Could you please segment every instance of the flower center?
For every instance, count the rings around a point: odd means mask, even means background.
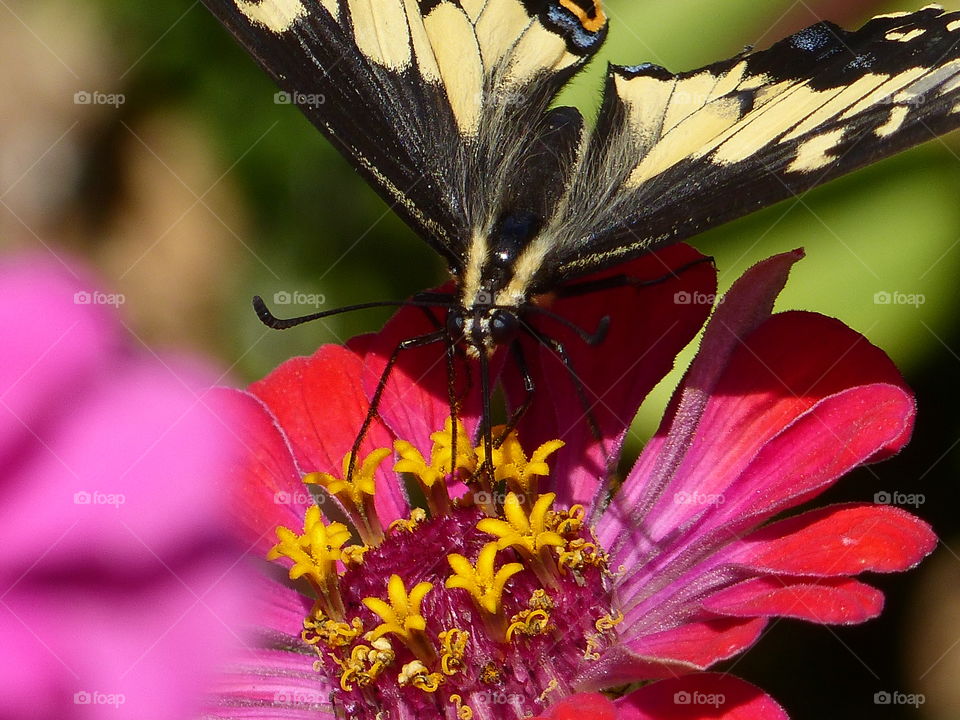
[[[570,683],[615,639],[615,627],[622,618],[612,613],[606,556],[583,521],[584,507],[555,508],[556,494],[538,492],[539,479],[548,475],[547,457],[564,445],[559,441],[547,442],[527,458],[513,432],[492,452],[493,486],[483,480],[484,452],[472,445],[462,425],[448,421],[443,431],[432,434],[433,447],[429,462],[408,442],[397,440],[395,470],[411,475],[423,491],[426,506],[382,530],[373,510],[374,472],[390,451],[378,450],[356,465],[351,482],[316,472],[304,480],[322,485],[342,503],[364,543],[351,545],[351,529],[339,522],[324,523],[317,505],[307,511],[302,535],[280,526],[277,544],[267,557],[291,559],[290,578],[307,580],[316,602],[303,624],[302,639],[318,653],[314,668],[329,685],[335,710],[349,720],[374,720],[381,717],[519,718],[538,713],[544,705],[571,691]],[[452,482],[468,491],[454,500],[447,495]]]

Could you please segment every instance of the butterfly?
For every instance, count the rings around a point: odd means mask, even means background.
[[[597,119],[589,126],[578,109],[552,106],[558,93],[602,46],[609,22],[600,0],[203,0],[308,117],[422,239],[447,261],[454,283],[453,295],[420,297],[420,301],[446,309],[445,324],[434,333],[410,340],[407,347],[446,339],[480,360],[483,379],[488,355],[513,342],[542,295],[584,285],[583,279],[804,191],[867,164],[960,126],[960,13],[946,13],[938,6],[877,16],[854,32],[822,21],[759,51],[750,51],[690,72],[673,73],[654,64],[608,67]],[[296,324],[275,319],[260,301],[257,312],[276,328]],[[613,275],[602,286],[633,281]]]

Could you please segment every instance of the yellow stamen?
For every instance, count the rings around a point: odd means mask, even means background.
[[[444,674],[450,676],[455,675],[463,666],[463,660],[469,638],[469,634],[462,630],[455,628],[439,633],[441,645],[441,669]]]
[[[353,647],[349,659],[342,660],[332,654],[330,656],[343,670],[340,677],[340,686],[346,692],[352,691],[355,684],[363,688],[376,681],[386,667],[393,663],[395,656],[391,645],[386,639],[382,638],[373,642],[369,646],[361,644]]]
[[[500,458],[494,455],[495,465],[495,480],[506,481],[513,490],[530,499],[538,493],[536,478],[549,475],[549,467],[546,461],[548,457],[566,444],[559,440],[551,440],[541,445],[528,460],[524,452],[515,432],[511,432],[504,440],[500,447]],[[502,432],[502,428],[495,429]]]
[[[457,716],[458,720],[473,720],[474,716],[474,712],[470,706],[463,704],[462,697],[458,694],[452,694],[450,697],[450,702],[454,704],[457,711]]]
[[[409,519],[399,519],[392,522],[388,528],[392,531],[403,531],[413,533],[417,528],[421,524],[426,520],[427,516],[426,511],[421,508],[415,508],[411,511]]]
[[[418,659],[404,665],[398,677],[398,683],[401,687],[410,685],[419,689],[425,692],[432,693],[436,691],[445,680],[444,676],[438,672],[430,673],[424,665]]]
[[[584,525],[584,520],[586,512],[584,506],[578,504],[565,511],[552,511],[548,519],[548,525],[554,528],[557,533],[565,537],[574,537],[578,536]]]
[[[482,548],[475,568],[464,556],[457,554],[450,554],[447,559],[455,574],[446,579],[446,588],[461,588],[468,591],[477,606],[491,615],[497,615],[501,611],[504,586],[511,577],[522,570],[524,566],[520,563],[509,563],[494,572],[494,565],[499,544],[492,542]]]
[[[433,584],[428,582],[419,582],[408,594],[401,578],[395,574],[390,577],[387,588],[389,603],[377,597],[365,597],[362,601],[365,606],[381,618],[383,622],[369,633],[370,640],[375,640],[387,634],[393,634],[402,640],[412,652],[426,662],[432,661],[435,657],[435,652],[431,643],[425,634],[426,620],[421,614],[421,604],[424,598],[433,589]]]
[[[339,596],[338,581],[336,562],[342,560],[342,547],[350,538],[350,530],[344,525],[335,521],[327,526],[322,520],[319,506],[308,507],[305,517],[303,534],[298,534],[282,526],[275,529],[279,541],[268,553],[267,558],[271,560],[283,557],[291,559],[294,564],[289,570],[289,577],[294,580],[303,577],[307,578],[325,601],[323,609],[330,616],[341,617],[343,608]]]
[[[334,621],[321,615],[315,617],[311,615],[304,619],[301,637],[306,643],[315,646],[322,642],[325,646],[331,649],[348,646],[363,632],[362,624],[359,618],[353,618],[350,623]]]
[[[354,466],[352,477],[348,476],[353,455],[350,451],[342,458],[342,479],[328,473],[318,472],[310,473],[304,477],[303,482],[309,484],[317,484],[323,487],[340,501],[348,511],[354,514],[358,521],[358,530],[367,544],[378,544],[382,539],[382,530],[378,521],[373,500],[376,489],[375,474],[381,462],[393,452],[388,448],[380,448],[374,450]]]
[[[528,516],[524,511],[516,494],[508,493],[504,503],[503,513],[506,519],[486,518],[479,521],[477,528],[481,531],[497,537],[498,550],[513,546],[530,559],[536,558],[546,547],[563,547],[565,543],[562,537],[546,525],[547,514],[556,496],[553,492],[540,496]]]
[[[536,610],[524,610],[512,617],[506,633],[507,640],[511,641],[514,634],[520,634],[529,637],[547,633],[551,629],[549,613],[541,609]]]

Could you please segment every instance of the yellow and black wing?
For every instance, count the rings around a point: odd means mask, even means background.
[[[544,291],[567,279],[623,261],[802,192],[828,180],[960,126],[960,13],[945,13],[936,5],[918,11],[877,16],[858,31],[848,32],[828,22],[819,23],[758,52],[749,53],[690,72],[675,75],[656,66],[610,67],[598,123],[569,175],[567,187],[547,226],[527,250],[539,256],[527,288]]]
[[[547,112],[557,91],[599,47],[606,33],[606,19],[597,2],[585,0],[203,0],[289,96],[399,214],[459,272],[465,268],[472,233],[491,214],[487,205],[513,193],[516,167],[527,166],[535,176],[560,173],[555,145],[576,146],[582,128],[578,114]],[[563,187],[552,175],[534,185]]]

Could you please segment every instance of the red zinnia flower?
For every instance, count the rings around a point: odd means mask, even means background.
[[[493,458],[500,497],[476,470],[484,453],[472,445],[477,424],[476,397],[463,401],[456,459],[450,457],[451,433],[442,351],[428,348],[407,352],[389,381],[378,417],[364,439],[351,484],[342,480],[349,452],[386,357],[400,338],[431,329],[420,310],[404,309],[381,332],[290,361],[231,401],[248,412],[244,433],[253,452],[240,487],[241,516],[259,552],[291,560],[294,585],[266,579],[261,594],[264,645],[239,661],[223,681],[214,715],[227,717],[472,718],[507,720],[535,715],[550,718],[783,718],[777,703],[741,679],[701,671],[750,647],[772,617],[795,617],[819,623],[859,623],[880,613],[883,596],[853,575],[907,570],[931,551],[936,541],[927,524],[899,509],[869,504],[831,506],[771,522],[771,518],[816,496],[851,469],[896,453],[909,438],[914,414],[913,398],[887,356],[838,321],[806,312],[770,313],[798,252],[768,259],[747,273],[716,308],[695,359],[659,430],[623,482],[610,487],[611,463],[640,402],[707,318],[716,283],[710,266],[699,264],[667,282],[623,288],[553,305],[554,310],[586,329],[610,315],[610,333],[602,346],[588,349],[563,326],[541,328],[564,341],[604,440],[596,441],[568,372],[551,349],[530,344],[524,349],[537,389],[533,406]],[[652,280],[699,257],[682,245],[630,264],[629,275]],[[632,683],[647,683],[613,702],[595,692]],[[521,388],[504,371],[508,399],[519,403]]]

